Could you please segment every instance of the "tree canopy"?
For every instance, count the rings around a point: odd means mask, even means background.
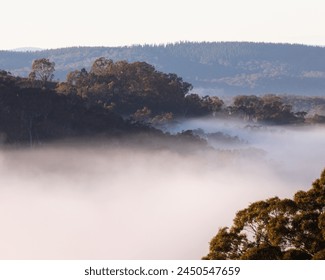
[[[102,104],[107,108],[111,108],[116,112],[123,115],[132,115],[146,107],[152,113],[153,117],[160,115],[171,114],[177,116],[189,116],[206,115],[221,110],[223,103],[218,97],[201,97],[195,94],[188,93],[192,90],[192,85],[186,82],[180,77],[172,73],[164,73],[156,70],[155,67],[145,62],[136,62],[130,63],[126,61],[118,61],[114,62],[110,59],[102,57],[95,60],[89,72],[85,69],[77,70],[70,72],[67,76],[67,82],[59,84],[57,91],[66,94],[74,93],[78,95],[92,103],[98,103]]]
[[[292,106],[284,103],[279,96],[273,95],[265,95],[260,97],[253,95],[248,96],[244,95],[239,95],[234,98],[233,105],[229,109],[232,115],[242,116],[245,119],[250,121],[252,120],[271,123],[278,124],[284,124],[302,122],[304,121],[305,112],[298,112],[294,113],[292,110]]]
[[[273,95],[267,95],[260,97],[253,95],[248,96],[244,95],[236,96],[232,105],[225,108],[224,103],[221,99],[216,96],[200,96],[192,91],[192,85],[186,82],[180,77],[172,73],[164,73],[156,70],[154,66],[144,62],[136,62],[130,63],[126,61],[114,61],[105,57],[101,57],[95,60],[89,72],[85,69],[77,70],[70,72],[67,76],[67,81],[60,84],[57,88],[58,92],[66,94],[77,94],[91,103],[99,103],[113,110],[117,113],[126,116],[130,116],[145,108],[149,109],[151,118],[144,118],[150,120],[159,115],[171,114],[175,117],[192,117],[214,115],[221,115],[224,117],[235,117],[243,118],[249,121],[264,122],[276,124],[284,124],[305,122],[304,112],[300,112],[294,113],[291,106],[283,102],[279,96]]]
[[[222,100],[215,96],[201,96],[192,91],[192,85],[185,81],[176,74],[157,71],[153,65],[143,62],[114,61],[103,56],[95,60],[90,70],[84,69],[71,71],[67,76],[66,82],[52,82],[55,64],[46,58],[38,59],[33,62],[32,69],[29,79],[15,76],[4,70],[0,71],[0,103],[2,119],[1,123],[5,127],[8,143],[16,140],[34,142],[37,138],[52,137],[44,125],[40,126],[41,122],[45,124],[55,115],[55,120],[63,121],[57,112],[63,116],[62,107],[54,109],[54,100],[60,100],[67,105],[66,109],[71,105],[78,107],[78,114],[69,114],[68,109],[65,116],[73,117],[86,110],[89,114],[89,119],[95,120],[95,113],[99,119],[109,117],[119,123],[122,118],[132,124],[139,123],[147,127],[165,128],[166,124],[173,123],[178,118],[209,116],[224,118],[242,118],[255,122],[264,122],[270,124],[285,124],[308,123],[308,119],[304,110],[306,104],[312,103],[321,106],[323,101],[322,99],[304,101],[296,99],[294,112],[288,100],[275,95],[257,96],[235,96],[233,103],[226,106]],[[320,107],[315,118],[309,118],[309,123],[325,123]],[[64,127],[69,127],[76,132],[79,131],[74,124],[67,121]],[[58,129],[56,135],[63,135],[68,131]],[[11,127],[17,127],[17,131],[13,133]],[[216,137],[220,139],[220,135],[211,135],[207,137]],[[53,109],[54,114],[49,114],[49,108]],[[98,119],[95,123],[102,123]],[[105,128],[104,124],[101,129]]]
[[[147,137],[148,148],[161,148],[159,140],[163,139],[166,145],[179,151],[186,149],[184,142],[189,143],[190,147],[207,148],[206,141],[188,131],[174,135],[162,131],[142,122],[148,117],[159,126],[169,121],[174,117],[170,112],[158,115],[151,115],[151,110],[146,107],[140,107],[133,115],[131,119],[124,119],[111,108],[100,102],[89,102],[87,97],[83,97],[72,91],[61,95],[56,88],[56,83],[47,83],[46,87],[39,83],[31,83],[29,79],[17,77],[4,70],[0,70],[0,144],[36,146],[51,141],[61,139],[117,139],[122,142],[127,139],[134,139],[138,135],[142,142]],[[88,79],[90,74],[83,68],[80,72],[73,72],[69,78],[72,85],[80,83],[87,91],[87,85],[83,79]]]
[[[244,259],[278,260],[285,259],[325,259],[325,169],[321,174],[320,178],[314,181],[311,188],[307,191],[299,191],[295,194],[293,199],[282,199],[275,197],[262,201],[258,201],[253,203],[246,208],[237,212],[233,224],[230,228],[224,227],[220,229],[210,243],[210,249],[208,254],[203,259],[211,260]]]
[[[42,59],[37,59],[33,61],[32,68],[32,70],[29,75],[29,78],[33,80],[40,80],[44,83],[45,83],[52,80],[54,76],[55,67],[55,63],[50,61],[51,60],[44,58],[40,58]]]

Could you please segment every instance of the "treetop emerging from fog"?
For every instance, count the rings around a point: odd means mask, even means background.
[[[36,140],[40,143],[46,139],[76,136],[97,133],[111,133],[116,130],[131,131],[130,125],[134,130],[145,129],[154,130],[153,126],[160,129],[167,124],[182,118],[205,117],[211,117],[223,119],[242,119],[250,123],[255,123],[279,125],[319,123],[325,123],[325,116],[318,114],[306,117],[307,113],[302,108],[294,111],[290,101],[278,96],[272,95],[259,96],[251,95],[242,95],[235,97],[232,104],[227,105],[217,96],[202,96],[194,92],[192,85],[176,74],[158,71],[153,65],[143,62],[114,61],[108,58],[100,57],[94,61],[90,70],[83,69],[70,71],[65,82],[53,81],[55,66],[54,62],[47,58],[38,59],[33,62],[29,78],[16,77],[4,70],[0,72],[1,102],[1,114],[0,123],[5,142],[23,142],[27,140],[32,144]],[[312,99],[313,106],[325,104],[323,99]]]
[[[204,259],[217,259],[221,260],[232,259],[270,260],[293,259],[325,259],[325,169],[318,180],[314,181],[310,190],[306,191],[299,191],[295,194],[293,199],[281,199],[275,197],[262,201],[258,201],[251,204],[243,210],[237,212],[233,226],[229,228],[225,227],[220,229],[217,234],[210,242],[210,251]]]

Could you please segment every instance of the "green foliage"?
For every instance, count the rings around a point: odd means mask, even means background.
[[[325,169],[319,178],[312,184],[312,188],[307,191],[299,191],[294,195],[294,199],[280,199],[276,197],[261,201],[254,202],[246,208],[237,212],[233,225],[230,229],[225,228],[221,228],[215,237],[210,241],[210,251],[204,259],[312,259],[325,259],[325,193]]]

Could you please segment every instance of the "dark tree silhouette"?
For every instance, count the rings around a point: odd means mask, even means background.
[[[293,200],[289,199],[280,199],[276,197],[253,203],[245,209],[237,212],[232,228],[221,228],[216,235],[210,242],[210,252],[202,259],[260,259],[265,260],[269,259],[273,260],[280,259],[325,259],[325,169],[319,178],[312,184],[312,188],[307,191],[300,191],[295,194]]]

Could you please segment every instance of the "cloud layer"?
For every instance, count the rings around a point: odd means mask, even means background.
[[[235,213],[252,202],[273,196],[290,197],[299,189],[308,189],[312,181],[317,177],[324,166],[325,152],[321,149],[325,139],[324,130],[312,129],[251,131],[231,125],[228,132],[236,134],[249,141],[249,145],[238,149],[218,152],[210,151],[195,151],[186,154],[162,150],[146,150],[145,147],[131,148],[126,145],[110,147],[90,144],[73,147],[55,146],[31,150],[0,151],[0,218],[1,222],[0,243],[0,259],[198,259],[207,253],[209,241],[221,226],[230,226]],[[264,149],[265,153],[252,156],[252,148]],[[210,131],[226,129],[215,125]],[[213,123],[204,122],[212,127]],[[192,123],[186,127],[197,125]]]

